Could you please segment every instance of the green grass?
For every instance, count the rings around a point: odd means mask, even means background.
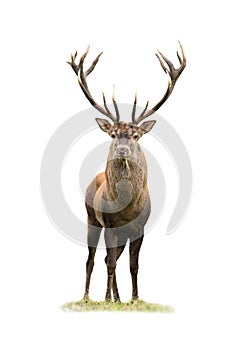
[[[93,301],[89,299],[88,301],[82,300],[73,302],[69,302],[63,305],[62,308],[65,311],[76,311],[80,312],[97,311],[123,311],[130,312],[134,311],[139,312],[156,312],[169,313],[174,311],[172,307],[159,304],[148,303],[144,301],[140,300],[133,301],[120,303],[110,302],[100,301],[102,302]]]

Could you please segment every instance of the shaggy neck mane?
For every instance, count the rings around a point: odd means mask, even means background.
[[[108,191],[116,198],[117,194],[116,188],[118,183],[122,183],[122,180],[129,180],[125,182],[126,184],[125,192],[127,196],[127,187],[130,187],[130,189],[133,189],[135,196],[138,196],[147,184],[147,177],[146,162],[143,156],[143,161],[133,161],[129,159],[123,160],[118,158],[108,161],[105,172]]]

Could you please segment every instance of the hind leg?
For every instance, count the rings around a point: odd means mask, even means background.
[[[112,298],[111,293],[113,286],[113,281],[115,272],[117,256],[117,237],[115,233],[110,229],[106,228],[104,233],[107,255],[105,259],[105,262],[107,266],[107,276],[108,274],[107,283],[107,288],[105,298],[106,301],[111,301]]]
[[[93,226],[89,224],[88,227],[88,238],[87,236],[89,255],[88,253],[88,258],[86,264],[86,280],[85,287],[84,300],[88,301],[89,297],[89,290],[91,275],[93,270],[94,264],[94,259],[96,251],[96,250],[99,240],[102,227]]]
[[[115,302],[120,301],[120,298],[117,286],[115,268],[116,270],[116,262],[122,253],[125,247],[127,239],[127,237],[121,236],[120,240],[119,237],[114,231],[110,229],[106,229],[105,232],[105,241],[107,249],[107,255],[105,259],[105,262],[107,266],[108,278],[107,286],[106,297],[105,296],[106,301],[110,301],[112,299],[111,292],[112,290],[114,299]]]
[[[117,285],[116,276],[116,271],[115,271],[113,279],[113,283],[112,287],[113,293],[113,297],[115,302],[120,302],[120,298]],[[118,259],[122,253],[125,247],[125,245],[122,246],[118,247],[117,248],[117,256],[116,260],[118,260]]]

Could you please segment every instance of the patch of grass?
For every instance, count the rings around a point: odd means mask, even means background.
[[[95,311],[123,311],[130,312],[134,311],[139,312],[156,312],[169,313],[175,311],[172,307],[159,304],[148,303],[141,300],[137,300],[128,302],[120,303],[101,301],[102,302],[93,301],[89,299],[88,301],[83,300],[72,302],[67,303],[62,306],[63,311],[76,311],[80,312]]]

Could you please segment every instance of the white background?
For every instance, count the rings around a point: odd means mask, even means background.
[[[1,4],[1,75],[1,138],[1,242],[0,246],[1,272],[1,349],[94,349],[142,348],[155,349],[233,349],[232,331],[233,294],[232,281],[232,129],[232,13],[229,1],[144,1],[140,3],[121,1],[23,1]],[[83,293],[87,249],[71,242],[59,233],[47,217],[40,198],[39,179],[40,163],[44,149],[53,132],[68,118],[89,106],[79,88],[73,72],[65,63],[76,49],[81,53],[91,43],[90,60],[103,49],[104,54],[90,80],[93,93],[100,98],[103,89],[110,100],[112,84],[116,84],[117,101],[131,103],[137,86],[140,106],[149,98],[152,103],[159,99],[166,86],[166,78],[154,56],[157,47],[175,61],[178,38],[184,45],[188,63],[170,99],[159,111],[177,130],[189,151],[194,173],[194,190],[190,209],[182,225],[170,236],[165,235],[165,220],[154,233],[147,234],[141,251],[139,280],[140,296],[144,300],[172,305],[177,311],[173,314],[90,314],[66,313],[60,310],[60,305],[67,301],[79,300]],[[106,270],[104,263],[104,251],[98,251],[91,292],[93,299],[102,300],[105,292]],[[127,251],[118,264],[119,287],[123,300],[129,300],[131,291]],[[174,177],[174,187],[178,183]]]

